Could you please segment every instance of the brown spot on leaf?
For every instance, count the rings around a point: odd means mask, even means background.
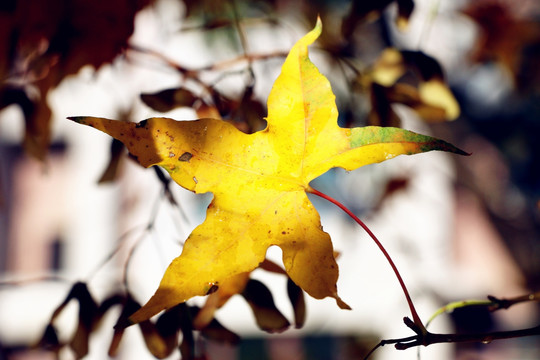
[[[189,162],[189,161],[193,156],[192,154],[188,152],[184,152],[179,158],[178,160],[181,161],[185,162]]]
[[[219,285],[213,284],[209,289],[207,293],[207,295],[211,294],[217,291],[219,287],[217,286]]]

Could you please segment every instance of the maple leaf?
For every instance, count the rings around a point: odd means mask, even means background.
[[[444,78],[443,70],[437,60],[420,51],[400,51],[394,48],[386,48],[366,75],[362,74],[359,79],[365,87],[370,87],[372,107],[369,117],[369,124],[374,125],[392,126],[400,124],[400,120],[391,107],[391,103],[401,103],[410,107],[424,120],[430,122],[452,121],[458,117],[460,112],[459,104],[446,84]],[[414,74],[416,84],[414,86],[409,83],[411,79],[406,82],[399,80],[406,74]]]
[[[307,47],[316,40],[323,29],[319,20],[314,29],[298,41],[291,50],[268,98],[267,128],[252,134],[245,134],[226,122],[214,119],[204,119],[193,121],[177,121],[166,118],[151,118],[138,124],[91,117],[73,117],[69,119],[97,128],[123,142],[140,164],[146,167],[160,164],[179,185],[196,193],[212,192],[214,197],[207,210],[206,220],[194,229],[186,241],[181,254],[169,265],[154,296],[129,319],[134,323],[143,321],[160,312],[198,295],[206,295],[213,287],[238,274],[251,271],[264,261],[267,249],[274,245],[280,246],[286,272],[294,282],[314,298],[333,297],[341,308],[348,309],[348,305],[339,298],[337,291],[338,268],[329,234],[323,231],[318,213],[305,193],[311,191],[310,181],[334,167],[352,170],[364,165],[380,162],[402,154],[412,154],[435,150],[466,154],[454,146],[441,140],[397,128],[366,127],[360,128],[340,128],[337,124],[338,113],[330,84],[309,59]]]

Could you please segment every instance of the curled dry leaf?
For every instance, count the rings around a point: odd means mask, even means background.
[[[39,342],[39,344],[57,351],[64,345],[59,342],[54,325],[53,324],[55,320],[63,311],[68,304],[73,300],[77,301],[79,305],[78,319],[76,331],[69,341],[69,346],[73,351],[77,359],[82,358],[88,354],[89,346],[89,339],[90,335],[95,329],[103,314],[94,300],[89,291],[86,284],[81,282],[76,282],[72,287],[70,291],[64,300],[55,310],[52,315],[49,323],[42,338]]]
[[[287,282],[287,291],[289,299],[293,307],[294,314],[295,318],[295,326],[297,329],[303,327],[305,321],[306,315],[306,310],[305,303],[304,294],[301,288],[299,287],[289,278]]]
[[[370,115],[370,125],[397,126],[399,120],[391,107],[391,103],[399,103],[409,106],[424,120],[430,122],[437,122],[454,120],[460,115],[460,106],[451,91],[445,83],[443,70],[437,60],[419,51],[400,51],[394,48],[387,48],[381,54],[370,70],[368,74],[359,79],[363,86],[371,89],[371,95],[372,109]],[[417,85],[415,86],[399,81],[407,72],[411,72],[417,78]]]
[[[190,91],[184,88],[174,88],[160,91],[156,93],[144,93],[140,95],[142,101],[149,107],[160,112],[167,112],[180,107],[192,107],[199,97],[194,94]]]
[[[116,179],[119,172],[120,162],[121,164],[122,155],[124,152],[124,144],[117,140],[118,139],[114,139],[111,143],[110,150],[110,157],[107,166],[102,175],[98,181],[100,184],[112,182]]]
[[[242,273],[231,277],[223,281],[216,291],[209,294],[204,305],[197,314],[193,321],[194,328],[199,330],[204,329],[209,326],[214,319],[215,312],[225,304],[233,295],[240,294],[247,300],[253,311],[258,324],[261,329],[268,332],[279,332],[285,330],[290,324],[272,302],[272,293],[262,283],[253,285],[254,280],[250,280],[251,273]],[[283,275],[287,277],[287,290],[294,313],[295,317],[295,325],[298,329],[302,327],[305,319],[305,308],[304,295],[302,289],[293,282],[282,267],[266,258],[259,266],[259,268],[275,274]],[[254,289],[262,288],[261,293],[254,294]],[[337,254],[333,254],[337,258]],[[266,298],[270,299],[268,302]],[[270,317],[273,319],[266,319]]]
[[[290,324],[289,322],[277,308],[274,303],[272,295],[269,289],[261,282],[257,280],[250,279],[246,285],[242,295],[246,300],[252,309],[258,326],[263,330],[272,333],[277,333],[282,332],[288,328]]]

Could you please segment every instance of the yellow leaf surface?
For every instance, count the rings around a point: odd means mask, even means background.
[[[322,230],[319,215],[306,195],[310,190],[309,182],[334,166],[351,170],[364,165],[382,161],[403,154],[411,154],[433,150],[464,152],[443,141],[397,128],[340,128],[337,124],[338,113],[330,84],[309,59],[307,47],[321,34],[322,26],[319,20],[316,27],[294,45],[268,98],[267,129],[251,134],[245,134],[226,122],[214,119],[203,119],[195,121],[177,121],[165,118],[152,118],[137,124],[99,118],[77,117],[70,119],[101,130],[122,141],[143,166],[161,165],[179,185],[197,193],[213,192],[214,197],[207,210],[206,220],[193,231],[186,241],[181,254],[169,265],[154,296],[129,319],[134,323],[145,320],[161,311],[198,295],[206,295],[211,288],[241,273],[250,272],[263,262],[268,247],[276,245],[282,249],[284,267],[291,279],[311,296],[317,298],[333,297],[341,308],[350,308],[338,296],[336,284],[338,271],[330,236]]]

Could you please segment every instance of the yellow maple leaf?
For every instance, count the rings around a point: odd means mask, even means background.
[[[206,295],[212,287],[238,274],[251,271],[264,261],[267,249],[275,244],[282,249],[285,269],[292,280],[314,298],[334,297],[340,308],[350,308],[338,296],[336,285],[338,270],[329,234],[323,231],[318,213],[306,195],[310,190],[310,181],[334,167],[352,170],[364,165],[383,161],[401,154],[413,154],[433,150],[440,150],[463,154],[461,150],[441,140],[396,128],[365,127],[361,128],[340,128],[337,124],[338,113],[330,84],[309,59],[307,47],[321,34],[322,26],[319,20],[314,29],[297,42],[290,52],[268,98],[267,129],[251,134],[243,133],[224,121],[213,119],[190,121],[177,121],[165,118],[151,118],[138,124],[91,117],[74,117],[70,119],[99,129],[122,141],[143,166],[159,165],[166,169],[174,180],[183,187],[197,193],[213,192],[214,197],[207,210],[206,220],[193,231],[186,241],[181,254],[169,265],[154,296],[129,319],[134,323],[145,320],[161,311],[198,295]]]

